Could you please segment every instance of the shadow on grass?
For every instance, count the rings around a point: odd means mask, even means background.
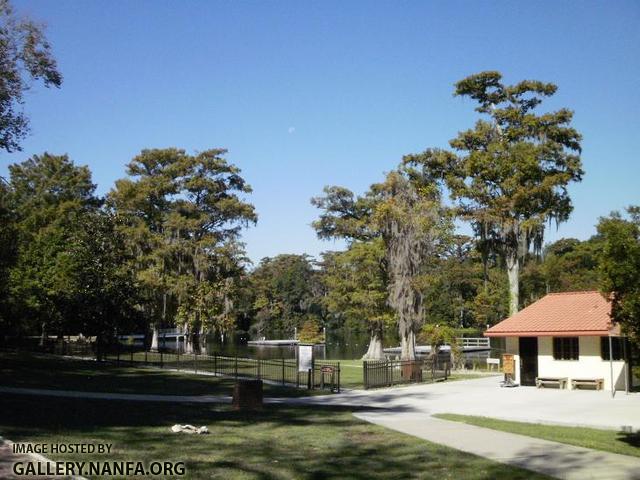
[[[313,479],[364,479],[409,478],[519,479],[544,478],[521,469],[510,467],[401,434],[354,418],[350,413],[353,409],[300,406],[268,406],[262,412],[236,412],[219,405],[184,405],[30,397],[13,395],[0,398],[0,434],[15,441],[46,442],[114,443],[114,451],[108,460],[167,461],[186,461],[188,478]],[[174,422],[208,426],[212,434],[203,436],[170,434],[169,429]],[[65,460],[95,460],[84,456],[59,456]]]
[[[618,440],[627,444],[633,447],[640,448],[640,431],[636,432],[619,432],[617,439]]]
[[[168,371],[157,368],[116,366],[95,361],[66,359],[49,355],[41,355],[29,353],[0,352],[0,386],[97,392],[176,395],[230,395],[235,382],[232,378],[227,378]],[[265,396],[306,396],[310,393],[304,390],[264,384]]]

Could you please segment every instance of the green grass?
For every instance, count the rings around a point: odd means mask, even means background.
[[[179,395],[231,395],[234,383],[233,379],[162,370],[158,368],[116,366],[93,361],[71,360],[49,355],[41,355],[26,353],[0,352],[0,386],[34,388],[98,392]],[[264,395],[273,397],[298,396],[323,393],[316,390],[312,391],[271,385],[264,383]]]
[[[186,462],[187,479],[253,479],[260,480],[283,479],[352,479],[356,480],[403,479],[541,479],[546,477],[441,446],[358,420],[348,410],[331,408],[272,406],[259,413],[235,412],[224,406],[193,404],[174,405],[158,403],[63,399],[10,395],[3,395],[0,399],[0,435],[17,442],[48,443],[112,443],[115,449],[109,457],[94,455],[48,455],[56,460],[99,461],[129,460],[142,462],[163,461]],[[168,430],[175,422],[207,426],[212,434],[202,436],[173,434]]]
[[[502,420],[485,417],[470,416],[453,414],[438,414],[434,417],[450,420],[487,428],[549,440],[587,448],[633,456],[640,457],[640,433],[628,433],[580,427],[572,427],[526,423]]]
[[[341,388],[349,388],[360,389],[364,388],[363,381],[363,360],[339,360],[341,372]],[[466,380],[486,377],[486,374],[478,373],[453,373],[448,377],[447,381]],[[397,385],[400,386],[405,386],[410,384]],[[495,375],[499,375],[498,371]]]
[[[341,388],[363,389],[363,360],[339,360],[340,364],[340,377]]]

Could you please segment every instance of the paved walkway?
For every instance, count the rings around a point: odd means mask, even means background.
[[[633,480],[640,479],[640,458],[593,450],[535,438],[487,429],[470,425],[433,418],[426,414],[382,412],[354,413],[357,418],[433,442],[480,456],[499,462],[517,466],[561,479],[572,480],[600,479],[605,480]]]
[[[585,426],[618,430],[623,427],[640,431],[640,395],[619,393],[613,399],[607,391],[566,391],[525,388],[501,389],[497,377],[488,378],[367,391],[353,390],[336,395],[290,398],[266,398],[265,403],[284,404],[346,406],[366,408],[355,414],[358,418],[417,437],[498,461],[564,479],[621,479],[640,480],[640,458],[592,450],[544,440],[433,418],[434,413],[452,413],[483,416],[526,422]],[[104,393],[0,387],[0,392],[64,397],[144,401],[206,403],[229,403],[229,396],[182,396]]]

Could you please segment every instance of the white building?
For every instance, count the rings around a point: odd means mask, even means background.
[[[584,292],[570,292],[549,294],[510,317],[487,330],[484,336],[493,337],[504,337],[506,353],[513,354],[515,359],[515,382],[524,386],[536,386],[536,379],[567,379],[567,384],[570,389],[573,380],[603,381],[605,390],[626,390],[630,384],[630,367],[627,362],[629,346],[625,338],[620,336],[619,326],[613,324],[610,317],[611,305],[598,291]]]

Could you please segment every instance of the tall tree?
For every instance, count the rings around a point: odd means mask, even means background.
[[[312,203],[323,210],[319,220],[313,224],[320,238],[344,238],[352,242],[356,240],[369,241],[374,238],[382,238],[385,250],[386,272],[388,279],[388,302],[396,314],[401,342],[402,358],[412,360],[415,356],[415,334],[423,319],[423,298],[418,282],[420,276],[438,254],[450,235],[452,226],[448,216],[440,203],[440,193],[432,179],[412,169],[402,168],[389,173],[384,182],[372,185],[369,191],[362,197],[355,197],[353,193],[342,187],[325,187],[326,196],[312,199]]]
[[[372,192],[381,200],[374,213],[374,221],[385,242],[389,281],[389,304],[396,312],[401,343],[401,359],[415,359],[415,336],[425,319],[424,300],[419,280],[433,268],[449,241],[452,228],[447,212],[440,204],[440,193],[436,186],[411,172],[392,171],[387,177],[384,183],[372,186]]]
[[[20,149],[20,141],[28,134],[29,128],[28,119],[20,108],[24,102],[24,95],[33,81],[42,80],[46,87],[54,86],[59,87],[62,83],[62,77],[57,68],[56,62],[51,53],[51,48],[45,36],[43,27],[30,19],[17,17],[8,0],[0,0],[0,149],[10,152]]]
[[[118,230],[115,225],[116,219],[102,210],[76,211],[65,220],[64,236],[65,248],[57,254],[54,286],[63,307],[64,328],[66,332],[79,332],[89,336],[95,336],[98,349],[98,359],[102,356],[103,346],[120,333],[129,332],[141,326],[140,316],[135,307],[137,302],[137,290],[135,282],[135,274],[127,257],[123,235]]]
[[[239,236],[240,230],[257,219],[253,206],[241,198],[252,191],[240,174],[240,170],[225,160],[226,150],[212,149],[191,156],[179,149],[154,149],[143,151],[129,163],[127,172],[131,178],[119,180],[110,195],[110,204],[123,219],[125,235],[136,258],[138,277],[147,292],[147,309],[156,328],[158,323],[182,323],[188,336],[187,348],[192,350],[194,341],[205,329],[211,327],[226,328],[229,316],[224,305],[228,305],[230,287],[225,280],[238,275],[243,257]]]
[[[24,162],[10,166],[9,195],[13,211],[17,246],[16,257],[10,271],[10,296],[14,307],[13,318],[21,325],[16,325],[19,331],[34,329],[34,322],[39,324],[44,335],[48,325],[60,330],[64,320],[61,295],[59,287],[63,282],[58,282],[65,268],[64,255],[69,245],[68,231],[74,228],[76,215],[82,212],[96,211],[100,202],[94,195],[95,188],[88,167],[76,166],[66,155],[57,156],[46,153],[31,158]]]
[[[527,79],[514,85],[504,85],[500,72],[488,71],[466,77],[455,85],[455,95],[474,99],[478,104],[476,111],[489,117],[477,121],[474,128],[462,132],[449,143],[454,151],[428,150],[421,154],[408,156],[406,162],[424,165],[429,174],[443,179],[457,205],[460,216],[471,222],[480,241],[479,246],[482,252],[498,251],[504,259],[508,275],[510,291],[510,315],[519,309],[519,267],[531,246],[537,251],[541,250],[545,223],[552,221],[558,223],[566,221],[573,207],[567,190],[568,183],[582,179],[580,134],[570,126],[573,114],[567,108],[541,114],[535,112],[545,97],[553,96],[557,89],[555,85]]]
[[[0,329],[8,332],[11,319],[9,295],[9,280],[10,270],[16,261],[18,245],[18,233],[16,219],[16,214],[9,184],[0,178]]]
[[[353,242],[346,251],[325,253],[323,262],[324,274],[322,278],[327,292],[323,299],[329,314],[354,327],[364,324],[370,334],[369,348],[362,359],[383,359],[383,341],[385,326],[390,325],[395,319],[393,312],[388,303],[384,245],[381,238],[368,242]]]
[[[634,206],[627,209],[629,215],[628,219],[615,212],[607,218],[601,218],[597,227],[599,234],[602,238],[603,244],[599,265],[599,270],[601,277],[601,291],[612,300],[612,318],[623,327],[623,331],[640,344],[640,207]]]

